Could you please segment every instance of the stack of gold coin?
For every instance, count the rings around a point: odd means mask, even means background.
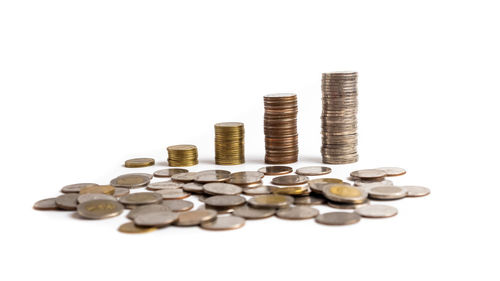
[[[244,148],[244,124],[239,122],[224,122],[215,124],[215,163],[219,165],[236,165],[245,163]]]
[[[357,145],[357,107],[358,103],[357,98],[357,72],[335,72],[333,73],[323,73],[322,78],[322,99],[323,109],[321,118],[322,120],[322,146],[321,150],[322,154],[323,162],[329,164],[344,164],[358,162]]]
[[[198,156],[197,147],[193,145],[188,145],[185,144],[181,145],[176,145],[167,147],[168,155],[168,160],[169,166],[178,167],[188,166],[192,166],[198,164]]]
[[[298,110],[297,101],[297,96],[294,94],[272,94],[264,96],[264,105],[265,109],[264,122],[265,146],[266,149],[265,162],[269,164],[285,164],[297,162],[298,158],[298,144],[297,121],[297,114]]]

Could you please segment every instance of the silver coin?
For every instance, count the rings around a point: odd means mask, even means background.
[[[268,195],[259,195],[255,196],[248,201],[249,205],[256,208],[284,208],[290,206],[293,202],[294,201],[293,197],[286,195],[282,195],[270,194]]]
[[[159,211],[155,212],[151,212],[138,215],[133,221],[138,226],[146,226],[150,227],[154,226],[157,227],[161,227],[166,226],[173,223],[178,220],[179,213],[177,213],[169,211]]]
[[[255,188],[249,188],[243,189],[243,192],[247,195],[260,195],[269,194],[271,193],[267,185],[263,185]]]
[[[223,183],[208,183],[203,185],[203,189],[205,193],[213,195],[234,195],[241,194],[242,190],[242,188],[238,186],[233,184]]]
[[[79,193],[81,188],[89,186],[96,186],[99,184],[91,183],[76,183],[78,184],[73,184],[64,186],[61,190],[62,193]]]
[[[420,197],[425,196],[430,194],[430,189],[425,187],[419,186],[401,186],[401,188],[405,189],[407,192],[407,197]]]
[[[260,182],[264,175],[263,173],[252,171],[242,171],[244,172],[240,172],[232,173],[230,177],[229,183],[234,184],[241,185],[245,185],[252,184]]]
[[[366,169],[364,170],[359,170],[351,172],[351,176],[356,178],[365,179],[382,178],[386,176],[386,174],[384,171],[375,169]]]
[[[120,197],[126,195],[130,193],[130,189],[121,187],[115,187],[115,190],[113,194],[114,197]]]
[[[113,217],[120,215],[123,211],[124,207],[113,198],[113,200],[93,200],[84,202],[78,205],[77,209],[78,215],[84,218],[91,219],[103,219]]]
[[[307,167],[303,167],[296,170],[296,174],[306,176],[314,176],[323,175],[331,173],[331,168],[322,166],[311,166]]]
[[[364,200],[366,201],[357,204],[345,203],[336,202],[330,201],[327,202],[327,205],[333,208],[340,209],[354,209],[366,206],[370,204],[370,201],[368,200]]]
[[[368,189],[368,194],[370,198],[379,199],[385,200],[398,199],[406,197],[407,193],[406,189],[400,187],[389,185],[385,186],[375,186]]]
[[[393,182],[389,180],[385,180],[378,182],[374,182],[356,181],[355,180],[354,185],[366,189],[376,186],[385,185],[385,186],[389,185],[393,185]]]
[[[365,201],[368,196],[367,192],[362,189],[358,187],[342,184],[328,184],[323,187],[323,193],[326,198],[330,200],[335,202],[355,204]]]
[[[239,186],[243,189],[247,189],[256,188],[262,186],[263,184],[262,180],[260,181],[255,183],[249,184],[238,184],[238,186]]]
[[[245,219],[241,217],[230,215],[232,216],[221,216],[217,217],[214,221],[206,222],[205,222],[201,224],[201,228],[209,230],[231,230],[241,228],[245,223]]]
[[[169,207],[162,204],[151,204],[147,205],[143,205],[133,209],[127,214],[127,218],[133,220],[139,215],[148,213],[155,212],[172,211]]]
[[[323,194],[323,188],[326,184],[335,183],[340,184],[344,183],[341,179],[333,178],[320,178],[318,179],[314,179],[309,181],[308,184],[312,192],[318,193],[319,194]]]
[[[212,221],[216,219],[217,217],[217,212],[213,210],[207,209],[202,210],[198,209],[198,210],[180,213],[178,219],[175,223],[175,225],[180,226],[193,226],[198,225],[202,223]]]
[[[233,212],[233,216],[234,215],[245,218],[246,219],[260,219],[269,217],[273,216],[276,212],[276,209],[272,208],[267,209],[263,208],[253,208],[247,205],[243,205],[243,206],[235,208]]]
[[[185,200],[163,200],[163,202],[161,204],[166,206],[172,210],[170,211],[176,212],[180,212],[187,211],[193,208],[194,204],[192,202]]]
[[[177,168],[169,168],[167,169],[163,169],[155,171],[153,175],[155,176],[153,177],[170,177],[176,174],[183,173],[187,173],[188,171],[187,169]]]
[[[123,196],[119,198],[119,202],[126,205],[137,205],[154,204],[159,203],[162,201],[162,197],[160,194],[153,192],[136,192],[138,193],[133,193]]]
[[[190,196],[190,193],[187,193],[185,192],[181,189],[163,189],[161,190],[155,191],[155,193],[160,194],[164,200],[171,200],[182,199],[186,198]]]
[[[284,176],[279,176],[272,179],[271,183],[277,185],[298,185],[307,183],[309,179],[307,178],[309,177],[298,175],[286,175]]]
[[[137,188],[145,186],[149,183],[151,179],[150,174],[140,173],[131,173],[129,174],[125,174],[117,177],[110,181],[110,185],[116,187],[133,188]]]
[[[364,217],[371,218],[383,218],[395,216],[398,212],[398,210],[394,207],[386,205],[370,205],[359,208],[356,209],[355,212]]]
[[[88,201],[97,200],[107,200],[116,201],[117,199],[113,196],[105,194],[100,194],[91,193],[87,194],[83,194],[78,196],[77,201],[80,205],[81,204]]]
[[[396,167],[379,167],[381,168],[377,168],[377,170],[381,170],[385,172],[386,174],[386,176],[398,176],[406,174],[406,170],[402,168]]]
[[[157,191],[157,190],[172,189],[181,189],[184,183],[180,182],[170,181],[160,181],[162,182],[149,183],[147,187],[148,190]]]
[[[350,212],[327,212],[329,213],[324,213],[317,216],[315,220],[319,223],[321,224],[328,225],[347,225],[354,224],[359,222],[361,218],[358,214]]]
[[[295,206],[293,207],[280,209],[276,214],[279,217],[285,219],[297,220],[314,218],[315,217],[319,215],[319,211],[317,209],[307,206]]]
[[[33,207],[34,209],[39,210],[56,210],[57,208],[57,206],[55,202],[56,200],[56,198],[48,198],[36,202]]]
[[[66,193],[68,194],[61,195],[57,197],[56,196],[55,203],[59,210],[60,209],[67,210],[76,210],[78,202],[77,201],[78,196],[79,198],[79,194],[75,193]]]
[[[188,172],[186,173],[181,173],[172,175],[171,178],[173,181],[188,182],[194,181],[195,177],[199,174],[195,172]]]
[[[295,197],[294,200],[294,204],[297,205],[320,205],[324,203],[325,201],[325,199],[320,197],[312,196],[302,196],[300,197]]]
[[[259,169],[258,172],[262,173],[265,175],[281,175],[291,173],[293,170],[293,168],[286,166],[267,166]]]
[[[205,199],[204,202],[207,206],[209,206],[217,208],[230,208],[242,205],[247,201],[244,197],[237,195],[215,195],[217,196],[212,196]]]
[[[190,183],[185,183],[182,185],[182,189],[187,192],[193,193],[197,193],[199,194],[203,193],[203,184],[198,183],[194,182],[188,182]]]
[[[199,172],[198,173],[194,180],[197,182],[203,183],[222,182],[229,181],[231,173],[229,171],[223,170],[208,170]]]
[[[234,209],[235,208],[218,208],[206,205],[202,205],[204,206],[200,206],[198,209],[202,210],[209,209],[207,210],[212,210],[217,212],[217,214],[229,214],[233,213]]]

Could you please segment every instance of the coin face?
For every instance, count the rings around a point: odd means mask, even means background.
[[[317,209],[307,206],[293,206],[295,207],[285,208],[281,209],[277,211],[276,215],[281,218],[286,219],[296,220],[307,219],[313,218],[319,215],[319,211]]]
[[[283,195],[272,194],[268,195],[258,195],[250,199],[249,199],[248,203],[253,207],[258,208],[282,208],[290,206],[293,202],[294,201],[293,197],[287,195]]]
[[[179,213],[168,211],[158,211],[156,212],[150,212],[138,215],[134,220],[134,222],[137,226],[156,227],[161,227],[166,226],[175,222],[178,220]]]
[[[93,200],[84,202],[78,205],[77,210],[78,213],[81,217],[89,219],[101,219],[108,218],[120,215],[124,209],[123,205],[122,205],[115,200],[102,200]]]
[[[360,170],[351,172],[350,176],[357,178],[363,179],[367,179],[382,178],[386,176],[386,174],[384,171],[375,169],[367,169],[363,170]]]
[[[389,180],[382,180],[384,181],[376,182],[356,181],[355,181],[354,185],[357,186],[362,187],[365,189],[367,189],[375,186],[386,185],[393,185],[393,182]]]
[[[160,204],[167,206],[171,211],[176,212],[182,212],[187,211],[193,208],[194,204],[192,202],[185,200],[162,200],[164,201]]]
[[[231,215],[232,216],[220,216],[215,219],[215,220],[207,222],[205,222],[201,224],[201,228],[209,230],[231,230],[241,228],[245,223],[245,219],[244,219],[240,217]]]
[[[269,186],[265,185],[261,185],[261,186],[254,188],[247,188],[242,191],[247,195],[259,195],[270,194]]]
[[[78,184],[73,184],[64,186],[61,190],[62,193],[79,193],[81,188],[89,186],[97,186],[97,184],[93,183],[76,183]]]
[[[344,212],[329,212],[327,213],[321,214],[316,217],[316,222],[326,225],[347,225],[354,224],[360,221],[361,217],[357,214],[356,213]]]
[[[119,176],[110,181],[110,185],[117,187],[132,188],[136,188],[146,186],[150,181],[150,177],[146,174],[142,174],[134,173],[132,174],[127,174]]]
[[[327,205],[333,208],[340,209],[355,209],[366,206],[370,204],[370,201],[368,200],[363,201],[363,202],[355,204],[349,203],[345,203],[330,201],[327,202]]]
[[[181,189],[184,183],[180,182],[170,181],[163,181],[161,182],[149,183],[147,187],[148,190],[157,191],[155,190],[174,189]]]
[[[419,186],[401,186],[401,188],[405,189],[407,192],[407,197],[420,197],[429,195],[431,191],[430,190],[430,189],[425,187]]]
[[[367,193],[363,190],[357,187],[351,186],[344,184],[328,184],[323,187],[323,193],[326,198],[334,202],[349,203],[353,204],[357,203],[361,203],[367,199]]]
[[[322,194],[323,192],[323,186],[324,188],[325,184],[334,183],[341,184],[344,182],[340,179],[334,178],[317,178],[319,179],[314,179],[309,181],[308,184],[312,191],[316,193]]]
[[[187,169],[175,168],[170,168],[166,169],[163,169],[155,171],[153,175],[156,177],[160,177],[164,178],[165,177],[167,178],[172,176],[176,174],[183,173],[187,173],[188,171]]]
[[[221,170],[208,170],[206,171],[198,172],[198,174],[195,178],[196,183],[197,182],[204,183],[218,182],[222,182],[229,181],[231,173],[229,171]]]
[[[385,172],[387,177],[388,176],[390,177],[393,176],[398,176],[406,174],[406,170],[402,168],[396,167],[379,167],[381,168],[377,168],[377,170],[381,170]]]
[[[172,210],[167,206],[162,204],[150,204],[148,205],[143,205],[133,209],[127,214],[127,218],[133,220],[138,216],[142,214],[153,212],[170,211]]]
[[[231,208],[237,206],[243,205],[246,201],[247,200],[243,197],[238,195],[215,195],[217,196],[212,196],[205,199],[204,202],[207,206],[209,206],[217,208]]]
[[[246,185],[255,183],[259,183],[264,176],[264,174],[259,172],[251,171],[246,171],[242,172],[232,173],[230,179],[229,183],[233,184],[242,185]]]
[[[323,175],[331,173],[331,168],[322,166],[309,166],[307,167],[303,167],[296,170],[296,172],[298,175],[309,176],[314,176]]]
[[[151,232],[157,230],[157,228],[155,227],[141,227],[137,226],[132,222],[127,222],[129,223],[122,224],[117,230],[123,233],[134,234],[146,233]]]
[[[282,187],[272,186],[268,186],[269,191],[274,194],[291,195],[303,195],[308,193],[308,191],[307,186],[292,186]]]
[[[272,208],[254,208],[248,206],[248,205],[244,205],[234,209],[233,214],[233,215],[245,218],[246,219],[260,219],[269,217],[273,216],[276,212],[276,209]]]
[[[198,225],[202,223],[211,221],[215,220],[217,216],[217,212],[213,210],[207,209],[196,210],[187,212],[180,213],[177,221],[175,224],[178,226],[193,226]]]
[[[127,188],[119,187],[115,187],[115,190],[113,194],[114,197],[120,197],[126,195],[130,193],[130,190]]]
[[[115,191],[114,187],[110,185],[98,185],[96,186],[88,186],[81,188],[79,193],[80,195],[85,194],[94,194],[98,193],[103,194],[113,195]]]
[[[154,165],[155,161],[154,159],[150,158],[133,158],[135,159],[130,159],[125,161],[125,167],[132,168],[145,167]]]
[[[49,199],[44,199],[36,202],[33,207],[34,209],[39,210],[56,210],[57,208],[57,206],[55,202],[56,200],[56,198],[47,198]]]
[[[407,193],[406,189],[396,186],[389,185],[385,186],[375,186],[368,189],[368,194],[370,198],[379,199],[385,200],[398,199],[406,197]]]
[[[119,198],[119,202],[123,204],[130,205],[137,205],[154,204],[159,203],[163,200],[162,195],[159,194],[154,192],[136,192],[138,193],[133,193],[123,196]]]
[[[279,176],[272,179],[271,183],[277,185],[298,185],[307,183],[309,179],[307,178],[309,177],[298,175],[286,175],[284,176]]]
[[[182,199],[186,198],[190,196],[190,194],[185,192],[181,189],[164,189],[156,191],[156,193],[161,195],[164,200],[171,200]]]
[[[188,182],[194,181],[195,177],[199,174],[195,172],[188,172],[186,173],[181,173],[172,175],[171,178],[173,181]]]
[[[242,191],[241,187],[237,186],[237,185],[225,183],[208,183],[203,185],[203,189],[205,193],[213,195],[236,195],[241,193]]]
[[[190,183],[185,183],[182,185],[182,189],[187,192],[200,194],[203,193],[203,184],[198,183],[194,182],[188,182]]]
[[[88,193],[90,194],[83,194],[79,196],[78,196],[77,200],[79,204],[81,204],[88,201],[97,200],[107,200],[116,201],[116,199],[114,196],[106,194],[92,193]]]
[[[398,212],[398,211],[395,207],[384,205],[370,205],[359,208],[358,208],[354,211],[363,217],[372,218],[383,218],[395,216]]]
[[[265,175],[281,175],[291,173],[293,170],[294,169],[288,166],[267,166],[259,169],[258,172],[262,173]]]
[[[69,194],[64,194],[59,196],[55,198],[55,203],[58,209],[69,210],[76,210],[77,206],[77,199],[79,195],[80,194],[72,193],[67,193]]]
[[[325,199],[320,197],[314,196],[302,196],[294,198],[294,204],[297,205],[320,205],[324,203],[325,201]]]

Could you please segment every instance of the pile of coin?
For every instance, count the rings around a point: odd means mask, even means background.
[[[167,147],[168,155],[168,162],[169,166],[176,167],[194,166],[198,164],[198,154],[197,147],[194,145],[182,144],[184,145],[175,145]]]
[[[298,158],[298,144],[297,121],[297,114],[298,110],[296,94],[272,94],[264,96],[264,106],[265,110],[264,121],[265,147],[266,151],[265,162],[269,164],[284,164],[297,162]]]
[[[323,162],[330,164],[344,164],[358,162],[357,145],[357,107],[358,103],[357,98],[357,72],[335,72],[333,73],[323,73],[322,78],[322,102],[323,106],[322,111],[322,145],[321,150]]]
[[[236,165],[245,163],[244,146],[244,124],[239,122],[224,122],[215,124],[215,163],[219,165]]]

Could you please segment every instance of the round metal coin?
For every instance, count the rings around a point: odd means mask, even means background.
[[[150,226],[158,227],[162,227],[173,223],[178,220],[179,213],[177,213],[169,211],[159,211],[155,212],[150,212],[138,215],[134,220],[134,223],[138,226],[143,226],[152,227]]]
[[[176,212],[180,212],[187,211],[193,208],[194,204],[190,201],[184,200],[165,200],[160,204],[167,206],[171,211]]]
[[[234,209],[233,214],[237,216],[242,217],[246,219],[260,219],[269,217],[273,216],[276,212],[276,209],[272,208],[253,208],[247,205],[243,205],[245,206],[238,207]]]
[[[110,181],[110,185],[115,186],[113,187],[135,188],[142,187],[147,185],[150,181],[150,177],[145,174],[142,174],[135,173],[131,174],[127,174],[119,176]]]
[[[127,218],[133,220],[139,215],[153,212],[170,211],[172,210],[169,207],[162,204],[148,204],[150,205],[145,205],[139,206],[130,211],[127,215]]]
[[[311,166],[307,167],[303,167],[296,170],[296,174],[306,176],[314,176],[323,175],[331,173],[331,168],[322,166]]]
[[[234,184],[241,185],[245,185],[252,184],[260,182],[264,175],[263,173],[252,171],[243,171],[245,172],[240,172],[232,173],[230,179],[229,183]]]
[[[381,168],[377,168],[377,170],[381,170],[385,172],[387,174],[385,175],[391,177],[394,176],[398,176],[406,174],[406,170],[402,168],[396,167],[379,167]]]
[[[371,218],[383,218],[395,216],[398,212],[398,211],[395,207],[384,205],[370,205],[359,208],[356,209],[355,212],[364,217]]]
[[[237,206],[243,205],[246,201],[244,197],[236,195],[215,195],[217,196],[212,196],[205,199],[204,202],[207,206],[210,206],[216,208],[231,208]]]
[[[300,197],[295,197],[294,200],[294,204],[297,205],[320,205],[324,203],[325,201],[325,199],[320,197],[312,196],[302,196]]]
[[[253,207],[258,208],[282,208],[290,206],[293,202],[294,201],[293,197],[287,195],[283,195],[272,194],[268,195],[258,195],[250,199],[249,199],[248,203]]]
[[[292,167],[284,166],[267,166],[259,169],[258,172],[262,173],[265,175],[282,175],[290,173],[294,170],[293,169]]]
[[[419,186],[401,186],[401,188],[405,189],[407,192],[407,197],[420,197],[425,196],[430,194],[430,189],[425,187]]]
[[[356,213],[344,212],[330,212],[322,214],[321,214],[315,218],[316,222],[327,225],[347,225],[354,224],[360,221],[361,217],[357,214]]]
[[[224,182],[229,180],[230,178],[231,173],[229,171],[223,170],[208,170],[204,171],[198,172],[198,174],[195,178],[196,183],[197,182],[203,183],[220,182]]]
[[[283,176],[279,176],[272,179],[271,183],[277,185],[298,185],[307,183],[309,179],[305,176],[299,175],[287,175]]]
[[[312,191],[316,193],[322,194],[323,192],[323,187],[327,184],[332,183],[341,184],[344,182],[340,179],[334,178],[317,178],[319,179],[314,179],[309,181],[308,184],[311,190]]]
[[[126,195],[130,193],[130,189],[121,187],[115,187],[115,190],[113,194],[114,197],[120,197]]]
[[[119,203],[115,200],[93,200],[91,201],[87,201],[82,203],[78,205],[77,210],[78,213],[81,217],[89,219],[103,219],[117,216],[122,213],[124,208],[122,204]]]
[[[379,199],[385,200],[398,199],[406,197],[407,193],[406,189],[400,187],[389,185],[385,186],[375,186],[368,189],[368,194],[370,198]]]
[[[107,200],[116,201],[117,199],[113,196],[106,194],[92,193],[88,193],[90,194],[83,194],[78,196],[77,200],[79,204],[81,204],[88,201],[97,200]]]
[[[89,186],[96,186],[99,184],[91,183],[76,183],[78,184],[73,184],[64,186],[61,190],[62,193],[79,193],[81,188]]]
[[[191,226],[198,225],[202,223],[211,221],[215,220],[217,216],[217,212],[213,210],[207,209],[201,209],[197,210],[180,213],[177,221],[175,224],[178,226]]]
[[[336,202],[356,204],[354,203],[361,203],[366,200],[367,196],[366,192],[358,187],[356,187],[344,184],[328,184],[323,187],[323,192],[324,196],[328,199]]]
[[[337,202],[329,201],[328,200],[327,205],[333,208],[340,209],[354,209],[366,206],[370,204],[370,202],[369,200],[365,200],[364,202],[356,204],[346,203]]]
[[[148,190],[157,191],[155,190],[174,189],[181,189],[184,183],[180,182],[168,181],[163,181],[161,182],[149,183],[147,187]]]
[[[384,171],[375,169],[367,169],[363,170],[360,170],[351,172],[351,177],[353,177],[363,179],[367,179],[382,178],[386,176],[386,174]]]
[[[125,161],[125,167],[131,168],[144,167],[151,166],[155,164],[155,160],[152,158],[133,158],[135,159],[130,159]]]
[[[247,188],[242,191],[247,195],[259,195],[270,194],[269,186],[265,185],[263,185],[258,187],[252,188]]]
[[[203,184],[198,183],[194,182],[188,182],[190,183],[185,183],[182,185],[182,189],[187,192],[200,194],[203,193]]]
[[[187,169],[177,168],[166,168],[168,169],[163,169],[155,171],[153,175],[156,177],[170,177],[176,174],[183,173],[187,173],[188,171]]]
[[[141,227],[137,226],[132,222],[127,222],[129,223],[122,224],[117,230],[123,233],[134,234],[147,233],[158,229],[155,227]]]
[[[58,209],[69,210],[76,210],[78,202],[77,201],[79,194],[75,193],[70,193],[62,195],[58,196],[55,200],[55,203]]]
[[[234,195],[241,194],[242,190],[242,188],[238,186],[233,184],[223,183],[208,183],[203,185],[203,189],[205,193],[213,195]]]
[[[223,216],[217,217],[214,221],[206,222],[205,222],[201,224],[201,228],[209,230],[231,230],[241,228],[245,223],[245,219],[241,217],[230,215],[232,216]]]
[[[188,172],[184,173],[180,173],[172,175],[171,178],[173,181],[188,182],[194,181],[194,180],[198,174],[197,172]]]
[[[85,194],[104,194],[113,195],[115,191],[115,189],[113,186],[109,185],[98,185],[94,186],[88,186],[81,188],[79,193],[80,195]]]
[[[137,205],[154,204],[159,203],[163,200],[162,195],[159,194],[154,192],[136,192],[138,193],[133,193],[123,196],[119,198],[119,202],[123,204],[130,205]]]
[[[190,196],[190,193],[187,193],[185,192],[181,189],[162,189],[164,190],[160,190],[156,191],[156,193],[161,195],[164,200],[171,200],[182,199],[186,198]]]
[[[49,199],[44,199],[36,202],[33,207],[34,209],[39,210],[56,210],[57,208],[57,206],[55,202],[56,200],[56,198],[47,198]]]
[[[286,208],[278,210],[279,211],[275,214],[279,217],[285,219],[297,220],[314,218],[315,217],[319,215],[319,211],[317,209],[307,206],[293,206],[295,207]]]

